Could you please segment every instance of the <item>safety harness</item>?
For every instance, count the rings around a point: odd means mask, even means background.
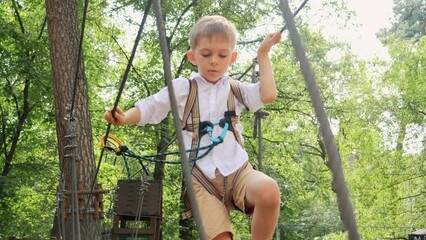
[[[228,130],[232,131],[237,142],[243,147],[243,142],[235,125],[239,122],[239,116],[236,115],[235,108],[235,103],[234,96],[241,103],[245,105],[237,82],[229,77],[230,89],[227,101],[227,110],[224,114],[224,118],[215,123],[207,122],[209,121],[200,122],[200,114],[198,98],[197,83],[195,79],[189,80],[189,92],[184,111],[182,122],[182,129],[193,133],[191,148],[194,149],[198,149],[200,140],[203,135],[207,133],[211,133],[211,131],[206,131],[206,128],[212,127],[217,124],[223,128],[228,126]],[[221,195],[208,178],[195,163],[194,161],[192,170],[192,174],[208,192],[216,197],[224,203],[225,203],[226,184],[226,176],[224,180],[224,196],[222,197]],[[189,199],[185,190],[183,201],[187,209],[182,215],[183,220],[192,217],[192,212]],[[197,158],[198,151],[192,151],[189,156],[189,160]],[[245,165],[236,172],[234,180],[235,180]],[[190,114],[193,122],[191,124],[187,123]],[[220,136],[218,141],[223,141]],[[233,181],[232,186],[235,185]]]

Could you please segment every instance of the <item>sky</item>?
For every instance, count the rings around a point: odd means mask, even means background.
[[[391,22],[390,20],[393,16],[393,0],[345,0],[348,8],[356,12],[355,21],[359,26],[357,28],[341,29],[330,27],[329,28],[325,27],[324,29],[325,33],[333,35],[344,41],[351,43],[353,51],[362,58],[368,59],[374,56],[385,58],[387,57],[386,49],[382,45],[375,35],[381,28],[387,28],[391,26]],[[320,0],[320,2],[327,1],[325,0]]]
[[[332,2],[329,0],[312,0],[307,3],[311,8],[306,17],[308,18],[307,24],[313,26],[317,25],[322,28],[322,32],[328,36],[333,36],[340,40],[350,43],[352,46],[353,52],[363,59],[369,59],[375,56],[383,59],[387,59],[387,52],[375,35],[381,28],[386,28],[390,27],[393,14],[393,0],[343,0],[349,9],[355,11],[356,15],[353,20],[359,26],[357,27],[353,26],[349,28],[342,29],[337,25],[341,25],[342,19],[325,16],[323,15],[331,15],[323,9],[322,4],[326,2]],[[133,14],[136,22],[140,22],[140,13],[137,14]],[[137,31],[132,29],[131,34],[135,33]]]
[[[350,20],[351,24],[344,26],[343,16],[339,16],[340,12],[336,11],[332,4],[333,0],[310,0],[299,14],[309,27],[315,29],[320,29],[325,36],[334,37],[338,40],[346,42],[351,44],[353,52],[361,58],[367,60],[376,56],[382,59],[388,59],[387,50],[376,37],[376,33],[382,28],[390,28],[393,15],[393,0],[341,0],[348,9],[354,11],[355,15]],[[282,17],[278,17],[277,22],[273,24],[262,24],[259,29],[254,30],[255,35],[262,34],[266,35],[267,32],[276,31],[282,27],[283,23]],[[292,8],[293,12],[304,0],[294,0]],[[254,54],[246,54],[250,56]]]

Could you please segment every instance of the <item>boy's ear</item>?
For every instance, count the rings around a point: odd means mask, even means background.
[[[193,65],[197,65],[196,62],[195,55],[193,51],[192,50],[188,50],[186,53],[187,56],[189,60]]]
[[[238,54],[238,52],[234,51],[232,54],[231,58],[231,62],[230,65],[231,65],[236,61]]]

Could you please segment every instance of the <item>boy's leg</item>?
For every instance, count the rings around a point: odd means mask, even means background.
[[[204,229],[207,239],[220,240],[232,240],[232,231],[228,211],[223,203],[219,199],[212,195],[192,176],[192,180],[194,184],[195,195],[199,209],[201,220],[201,225]],[[216,179],[211,181],[216,181]]]
[[[273,179],[260,171],[254,170],[252,166],[248,164],[236,180],[234,185],[233,200],[236,207],[248,215],[252,215],[251,231],[252,239],[259,239],[264,240],[272,238],[279,217],[280,205],[280,191],[277,182]]]
[[[252,239],[272,239],[273,234],[278,220],[280,208],[280,191],[277,182],[270,177],[264,174],[252,174],[247,178],[246,187],[246,198],[245,205],[246,209],[252,208],[253,210],[251,229]]]

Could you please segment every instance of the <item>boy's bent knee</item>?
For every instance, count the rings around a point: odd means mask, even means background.
[[[260,191],[261,204],[262,204],[269,207],[274,207],[279,206],[280,202],[280,190],[278,185],[276,181],[272,179],[271,179],[264,184],[264,188]]]
[[[252,200],[255,206],[261,207],[274,208],[279,207],[280,203],[280,191],[279,187],[277,183],[273,178],[267,177],[268,178],[264,178],[256,180],[255,185],[252,190],[254,191],[250,194],[252,195]]]
[[[225,232],[221,233],[212,239],[215,240],[232,240],[232,234],[229,232]]]

